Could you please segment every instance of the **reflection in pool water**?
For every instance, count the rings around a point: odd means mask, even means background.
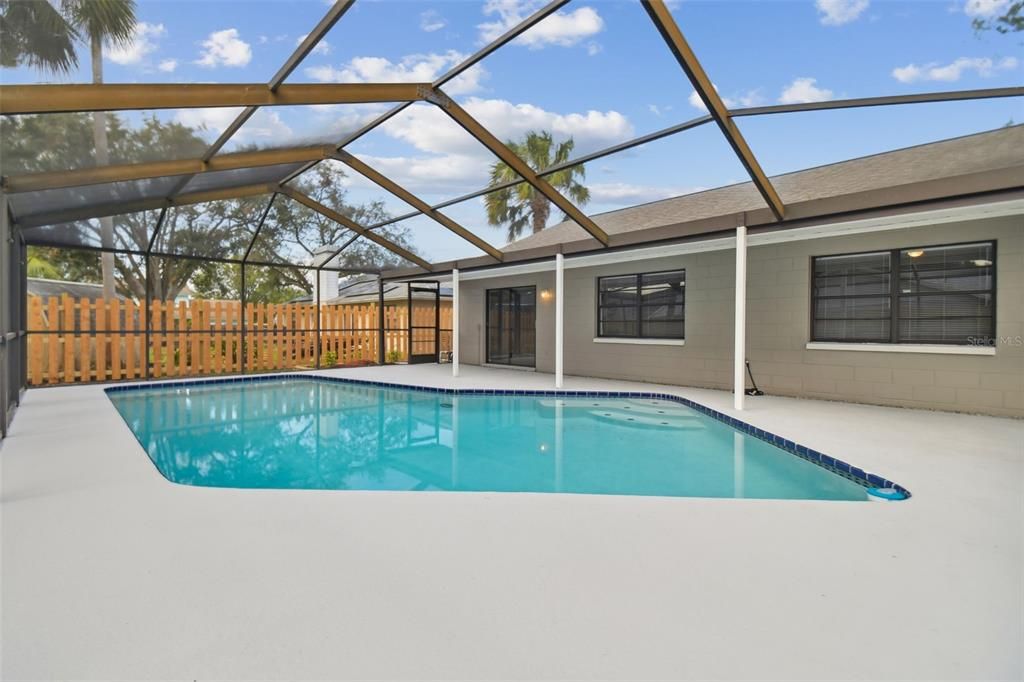
[[[866,500],[866,488],[678,403],[654,399],[523,396],[452,395],[292,377],[269,381],[185,385],[109,393],[111,399],[162,474],[169,480],[187,485],[250,488],[289,488],[355,490],[440,490],[560,492],[639,495]]]

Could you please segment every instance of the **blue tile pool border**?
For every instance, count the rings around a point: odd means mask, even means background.
[[[774,446],[866,488],[892,488],[910,499],[911,493],[906,488],[882,476],[869,472],[794,441],[786,439],[684,397],[667,393],[651,392],[510,389],[486,389],[431,387],[380,381],[294,373],[167,381],[111,386],[104,389],[105,394],[222,384],[252,383],[291,380],[346,384],[418,392],[453,395],[571,397],[596,397],[664,400],[684,405]]]

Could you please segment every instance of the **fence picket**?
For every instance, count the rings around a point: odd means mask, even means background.
[[[110,356],[110,365],[111,373],[110,380],[115,381],[120,380],[122,375],[121,366],[122,346],[121,303],[121,299],[115,299],[110,301],[110,305],[107,322],[107,326],[110,331],[110,346],[109,350]]]
[[[411,312],[403,300],[384,305],[384,358],[378,358],[378,303],[328,305],[248,303],[244,310],[238,301],[152,301],[148,311],[136,301],[75,299],[66,294],[46,300],[32,295],[28,300],[29,356],[29,385],[132,379],[145,377],[147,363],[152,377],[211,375],[241,372],[244,356],[247,372],[289,369],[313,366],[319,353],[322,367],[326,353],[334,353],[337,367],[375,361],[403,361],[407,359],[410,313],[416,326],[434,326],[434,306],[414,305]],[[450,302],[442,301],[439,329],[450,330],[452,317]],[[451,332],[441,332],[440,350],[450,349]],[[144,326],[148,315],[152,328],[150,346],[145,345]],[[243,326],[246,332],[245,349],[240,342]],[[426,329],[415,338],[429,338]]]
[[[124,307],[124,313],[125,345],[124,349],[125,375],[126,379],[133,379],[137,377],[135,346],[137,341],[136,326],[136,313],[137,307],[134,301],[126,300]]]

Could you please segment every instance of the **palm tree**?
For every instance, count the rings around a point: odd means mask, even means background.
[[[76,41],[87,43],[90,49],[93,83],[103,83],[102,47],[104,43],[116,46],[131,45],[137,23],[134,0],[62,0],[56,10],[49,2],[37,0],[4,0],[0,5],[0,23],[7,46],[0,56],[0,65],[9,66],[25,63],[46,72],[64,76],[79,63],[73,46]],[[106,112],[94,112],[93,121],[96,166],[109,165]],[[104,296],[111,298],[115,295],[114,254],[103,252],[101,256]],[[113,221],[111,217],[100,218],[101,228],[101,243],[105,246],[113,246]]]
[[[485,197],[488,221],[493,226],[507,226],[507,240],[514,241],[520,237],[528,224],[532,226],[534,235],[546,228],[551,209],[550,201],[527,182],[520,182],[512,187],[489,193]],[[508,147],[535,170],[542,171],[550,166],[563,163],[568,160],[575,145],[572,138],[556,144],[550,132],[529,131],[522,142],[506,142]],[[578,164],[547,175],[543,178],[579,207],[590,201],[590,191],[578,181],[586,179],[584,165]],[[522,179],[517,173],[502,161],[493,163],[491,170],[491,186]]]
[[[134,0],[63,0],[62,9],[70,24],[77,29],[83,40],[88,40],[90,49],[93,83],[99,84],[103,82],[103,66],[102,49],[104,42],[115,45],[130,45],[134,36],[136,21]],[[107,112],[93,112],[94,136],[97,166],[109,165],[109,150],[107,136]],[[114,253],[102,252],[101,259],[104,298],[115,297]],[[113,218],[108,216],[100,219],[101,229],[101,242],[103,246],[113,246]]]
[[[66,73],[78,62],[74,50],[74,32],[56,7],[47,2],[40,2],[20,0],[0,0],[0,67],[12,68],[23,64],[40,70],[58,73]]]

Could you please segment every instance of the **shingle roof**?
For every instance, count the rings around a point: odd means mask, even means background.
[[[38,296],[45,299],[66,294],[74,298],[82,298],[95,300],[104,298],[102,284],[75,282],[38,278],[27,278],[27,293],[31,296]],[[115,294],[116,298],[123,300],[126,298],[120,294]]]
[[[1024,124],[863,157],[772,177],[772,182],[784,203],[789,204],[874,190],[889,189],[909,184],[1013,167],[1024,167]],[[767,208],[752,182],[747,182],[591,216],[596,223],[612,236],[619,234]],[[509,252],[570,242],[597,242],[575,223],[564,222],[502,247]]]

